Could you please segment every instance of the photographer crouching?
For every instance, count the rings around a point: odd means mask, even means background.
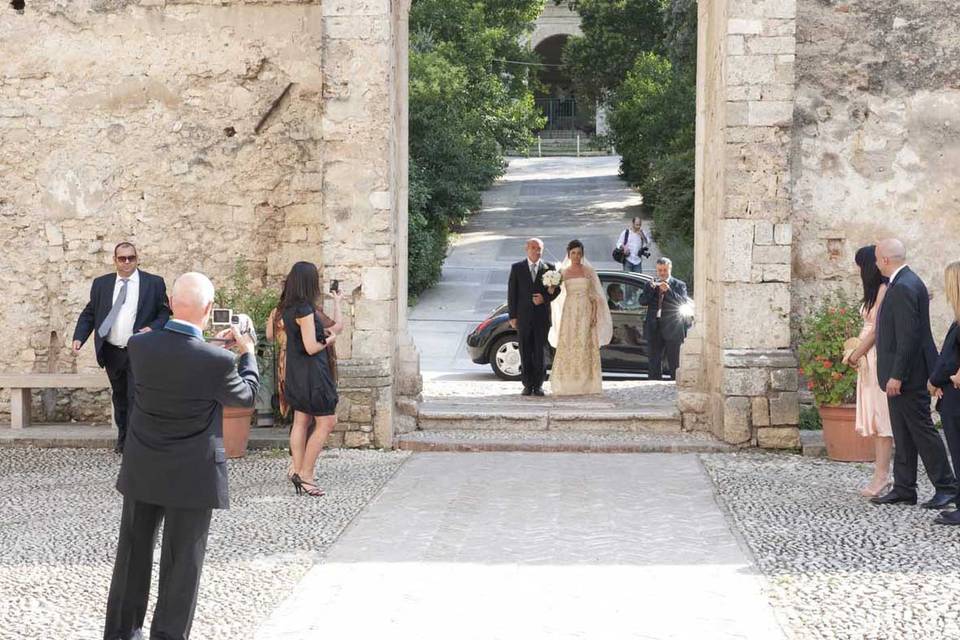
[[[614,261],[621,263],[625,272],[642,272],[642,259],[650,256],[649,240],[642,227],[642,218],[634,217],[631,224],[619,236],[612,255]]]
[[[647,342],[649,363],[648,378],[652,380],[662,380],[662,363],[665,356],[669,370],[669,377],[674,380],[679,367],[680,349],[687,332],[689,313],[688,309],[689,303],[686,283],[672,276],[672,262],[669,258],[661,257],[656,262],[657,277],[647,284],[639,298],[639,303],[648,306],[644,326],[644,336]]]

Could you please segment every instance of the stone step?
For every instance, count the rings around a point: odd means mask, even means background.
[[[735,451],[736,447],[718,441],[708,434],[698,433],[627,433],[620,431],[562,431],[480,430],[420,431],[399,435],[394,439],[394,446],[399,449],[422,452],[481,452],[488,451],[614,453],[706,453]]]
[[[425,402],[420,405],[417,416],[417,427],[423,431],[466,430],[564,431],[610,431],[644,433],[679,433],[681,429],[681,415],[674,405],[641,405],[625,408],[602,402],[577,404],[533,400],[529,402],[506,401],[499,403]]]

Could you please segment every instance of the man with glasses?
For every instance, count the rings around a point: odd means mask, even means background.
[[[164,279],[138,269],[138,255],[135,246],[128,242],[121,242],[114,248],[114,264],[117,272],[100,276],[93,281],[89,301],[79,317],[73,337],[73,350],[76,354],[93,332],[97,363],[106,370],[111,386],[115,421],[119,431],[115,451],[122,454],[126,433],[128,406],[133,390],[128,357],[126,349],[129,338],[134,334],[163,328],[170,316]]]

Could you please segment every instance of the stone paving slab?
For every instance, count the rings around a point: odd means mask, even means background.
[[[415,454],[334,546],[324,563],[312,568],[293,593],[255,633],[256,640],[276,640],[336,637],[438,640],[640,639],[738,638],[772,640],[783,637],[759,580],[714,499],[713,488],[695,456],[684,455],[500,454]]]
[[[104,451],[0,447],[0,640],[98,640],[102,635],[106,600],[116,547],[122,497],[113,489],[120,457]],[[409,455],[403,452],[332,450],[325,453],[318,464],[318,478],[328,495],[319,499],[298,498],[285,478],[288,456],[278,452],[259,452],[229,463],[231,510],[215,511],[192,636],[193,640],[249,640],[253,628],[283,600],[372,496],[376,494]],[[155,603],[159,551],[155,558],[150,611]]]

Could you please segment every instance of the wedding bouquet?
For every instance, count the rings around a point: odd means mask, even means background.
[[[545,286],[550,287],[555,287],[561,285],[562,278],[559,272],[555,270],[549,270],[543,274],[542,279]]]

